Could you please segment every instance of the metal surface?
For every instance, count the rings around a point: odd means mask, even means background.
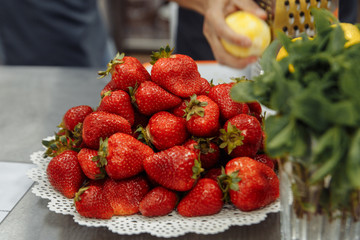
[[[30,163],[29,155],[35,151],[41,150],[41,139],[47,136],[52,135],[66,110],[72,106],[84,104],[96,107],[100,99],[100,92],[108,79],[102,80],[97,79],[97,69],[35,67],[0,67],[0,129],[1,135],[0,142],[1,150],[0,161]],[[133,236],[115,234],[105,228],[92,228],[81,226],[73,221],[72,217],[51,212],[47,207],[48,201],[35,196],[30,189],[0,225],[0,240],[36,240],[109,239],[130,239],[134,240],[141,239],[159,239],[148,234],[132,235]],[[210,235],[187,234],[175,239],[220,239],[225,240],[236,239],[259,240],[280,240],[280,232],[279,213],[271,214],[262,222],[255,225],[239,227],[233,227],[222,233]]]

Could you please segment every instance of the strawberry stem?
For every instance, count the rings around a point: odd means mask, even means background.
[[[104,71],[98,71],[99,78],[102,78],[106,76],[110,73],[111,73],[115,65],[120,64],[122,64],[124,62],[123,59],[125,56],[125,54],[123,53],[120,54],[119,51],[114,58],[115,59],[110,60],[110,61],[107,65],[107,69]]]
[[[227,150],[228,154],[232,154],[230,153],[237,147],[242,145],[243,143],[244,137],[241,133],[241,130],[240,130],[229,122],[226,130],[224,129],[220,129],[220,140],[223,142],[218,146],[221,148],[227,148]]]
[[[208,103],[206,102],[202,102],[197,99],[197,95],[195,94],[191,96],[190,101],[186,101],[186,105],[184,118],[185,116],[186,118],[186,120],[189,121],[193,115],[197,115],[201,117],[204,117],[205,112],[204,107],[207,106]]]
[[[174,50],[174,48],[170,49],[169,45],[168,45],[164,48],[162,47],[158,50],[160,51],[154,52],[154,51],[152,52],[150,64],[154,65],[156,61],[160,59],[161,58],[169,58],[172,54]]]

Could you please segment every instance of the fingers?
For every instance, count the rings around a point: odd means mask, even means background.
[[[232,0],[233,4],[236,5],[239,9],[252,13],[260,18],[265,20],[267,18],[267,14],[265,10],[260,7],[257,3],[252,0]]]
[[[262,18],[266,18],[266,12],[259,7],[254,1],[250,0],[215,0],[204,14],[204,19],[203,32],[211,48],[215,58],[220,63],[235,68],[244,68],[257,60],[257,57],[253,56],[245,58],[241,58],[235,57],[226,51],[221,43],[221,39],[223,39],[230,43],[246,48],[250,47],[252,43],[251,39],[245,36],[236,33],[226,24],[225,19],[228,14],[240,9],[241,10],[248,11]]]

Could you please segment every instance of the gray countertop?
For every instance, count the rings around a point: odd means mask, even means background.
[[[1,135],[0,142],[1,150],[0,161],[11,162],[30,163],[29,157],[31,153],[42,149],[41,139],[54,133],[66,110],[73,106],[85,104],[94,107],[98,105],[100,98],[100,91],[109,79],[97,79],[97,70],[93,69],[79,68],[35,67],[0,67],[0,127]],[[129,236],[116,234],[103,227],[85,227],[74,222],[71,216],[58,214],[50,211],[47,207],[47,201],[36,196],[29,189],[0,225],[0,235],[2,240],[12,239],[19,240],[24,239],[28,240],[87,239],[160,239],[147,234],[142,234]],[[262,240],[260,239],[275,240],[280,239],[280,225],[278,213],[270,213],[262,223],[248,226],[233,227],[222,233],[212,235],[188,234],[181,236],[175,239],[220,239],[224,240],[231,239]]]

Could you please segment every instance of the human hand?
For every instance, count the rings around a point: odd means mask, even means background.
[[[265,11],[261,8],[252,0],[208,0],[207,2],[205,11],[203,12],[204,18],[203,32],[208,41],[216,60],[221,64],[236,68],[244,68],[257,60],[257,56],[252,56],[244,58],[235,57],[226,51],[221,43],[220,39],[222,38],[231,43],[244,47],[251,47],[252,41],[248,37],[237,34],[226,24],[225,17],[229,14],[238,10],[241,10],[250,12],[262,19],[266,19],[267,15]]]

